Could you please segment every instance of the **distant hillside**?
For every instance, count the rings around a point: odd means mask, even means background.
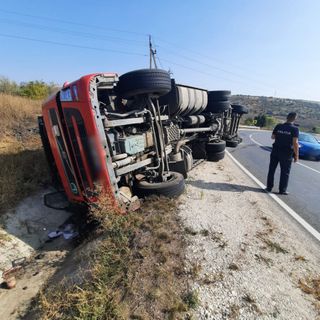
[[[304,128],[310,130],[314,127],[320,127],[320,102],[279,98],[259,96],[237,95],[233,95],[231,99],[232,103],[246,105],[249,109],[249,114],[245,117],[247,118],[256,116],[260,114],[267,114],[271,115],[280,120],[283,120],[289,112],[293,111],[298,113],[299,117],[297,121],[303,129]]]

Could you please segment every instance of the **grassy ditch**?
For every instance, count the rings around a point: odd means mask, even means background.
[[[9,96],[11,95],[0,94],[0,215],[15,205],[22,199],[48,181],[48,175],[47,166],[42,148],[41,141],[36,129],[37,127],[37,117],[41,112],[41,102],[19,97]]]
[[[101,320],[108,319],[188,319],[187,312],[197,306],[197,295],[193,292],[188,290],[187,280],[188,274],[185,269],[184,260],[185,244],[182,237],[183,231],[176,213],[176,201],[162,198],[155,198],[147,200],[140,210],[123,215],[114,212],[108,205],[108,201],[103,200],[98,208],[93,209],[93,215],[100,220],[102,226],[98,233],[100,241],[98,246],[92,250],[86,260],[90,262],[89,272],[85,272],[86,276],[79,282],[71,284],[68,280],[68,274],[60,283],[51,284],[41,293],[37,302],[37,309],[38,319],[97,319]],[[80,275],[82,270],[77,270]]]

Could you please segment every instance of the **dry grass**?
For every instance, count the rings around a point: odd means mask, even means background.
[[[308,277],[304,279],[300,279],[299,282],[299,286],[301,290],[307,294],[311,294],[316,300],[320,301],[320,276],[316,276],[318,277]]]
[[[263,314],[262,313],[255,300],[250,294],[246,293],[242,298],[242,300],[246,303],[251,306],[252,310],[259,315]]]
[[[27,129],[33,128],[36,124],[37,117],[41,112],[41,101],[33,100],[21,97],[13,96],[4,94],[0,94],[0,137],[7,135],[11,136],[12,132],[19,132],[19,130],[23,132]]]
[[[299,261],[306,262],[307,260],[304,256],[300,255],[296,255],[295,253],[294,257],[294,261]]]
[[[265,263],[269,268],[273,263],[272,259],[266,257],[260,254],[255,254],[255,258],[257,261]]]
[[[202,266],[200,262],[198,261],[192,261],[191,263],[190,270],[189,272],[193,279],[197,279],[199,276],[202,270]]]
[[[101,319],[181,319],[187,310],[197,307],[198,299],[196,293],[188,290],[184,261],[184,244],[181,227],[175,211],[175,203],[172,199],[154,199],[147,200],[140,211],[129,213],[125,215],[115,212],[109,204],[101,206],[93,210],[93,214],[103,223],[100,231],[101,245],[91,254],[90,273],[81,285],[68,286],[63,283],[53,286],[42,293],[37,303],[38,307],[38,319]]]
[[[239,319],[240,313],[240,307],[238,305],[234,304],[232,304],[230,308],[229,318],[230,320],[234,320]]]
[[[210,229],[209,232],[209,236],[211,240],[218,244],[218,247],[222,249],[226,247],[228,244],[228,242],[225,238],[224,240],[223,234],[224,233],[220,232]]]
[[[289,251],[282,247],[280,244],[269,239],[266,237],[271,233],[268,229],[266,232],[257,232],[256,237],[258,238],[266,244],[270,251],[278,253],[282,253],[285,254],[289,253]]]
[[[206,285],[214,284],[214,283],[218,282],[223,281],[224,277],[224,274],[221,272],[217,272],[219,273],[205,274],[205,275],[203,279],[201,279],[202,283]]]
[[[17,204],[20,200],[39,188],[44,182],[45,184],[48,180],[47,166],[42,148],[40,137],[35,129],[37,126],[37,117],[40,113],[41,109],[41,102],[23,98],[0,94],[0,214]]]

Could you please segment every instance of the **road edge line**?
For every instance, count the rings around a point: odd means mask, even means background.
[[[304,228],[306,230],[315,238],[319,241],[320,241],[320,233],[316,230],[297,213],[283,201],[276,195],[272,193],[269,193],[265,192],[276,202]],[[259,186],[263,189],[267,187],[259,180],[248,170],[237,160],[234,158],[228,150],[226,150],[226,153],[235,164],[249,177]]]

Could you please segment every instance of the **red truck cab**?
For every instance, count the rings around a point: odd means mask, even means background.
[[[114,170],[108,171],[108,165],[112,166],[109,152],[104,132],[104,128],[99,127],[100,121],[95,121],[101,117],[98,104],[98,95],[102,90],[96,90],[104,85],[112,90],[118,79],[117,74],[109,73],[105,74],[93,74],[87,75],[74,82],[65,84],[61,90],[56,94],[50,97],[43,105],[43,119],[46,130],[48,140],[54,161],[64,190],[69,200],[75,202],[82,202],[90,200],[93,196],[92,192],[95,184],[101,184],[114,197],[118,191],[113,187],[116,183],[114,176],[110,175]],[[101,81],[101,86],[96,85]]]

